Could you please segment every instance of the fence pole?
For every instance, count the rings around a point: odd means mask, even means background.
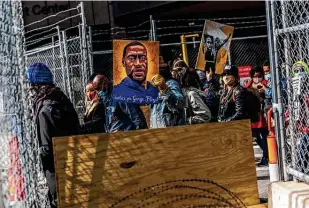
[[[150,37],[149,38],[152,42],[154,39],[153,24],[153,17],[154,16],[150,15]]]
[[[78,26],[79,31],[79,35],[80,49],[80,71],[82,82],[82,86],[85,87],[86,85],[86,79],[85,75],[84,66],[83,61],[84,63],[82,56],[83,58],[83,53],[82,38],[81,34],[82,32],[81,25]]]
[[[296,144],[298,138],[295,137],[298,136],[294,134],[294,129],[296,128],[295,124],[296,124],[294,119],[295,117],[294,115],[295,111],[293,110],[294,102],[293,98],[294,96],[293,95],[290,101],[290,98],[289,101],[289,109],[290,117],[289,115],[290,122],[289,120],[290,126],[291,147],[291,154],[292,164],[292,168],[296,169],[296,155],[295,151],[297,147],[296,147],[295,143]],[[286,67],[287,73],[286,71],[287,78],[288,88],[289,86],[288,92],[292,92],[290,82],[290,75],[289,70],[290,72],[289,66],[291,66],[289,53],[290,49],[288,49],[288,47],[287,43],[291,41],[289,40],[287,40],[286,36],[284,39],[284,45],[285,57],[287,68]],[[289,27],[288,21],[286,17],[286,14],[284,2],[281,0],[280,1],[280,2],[282,9],[282,15],[281,13],[282,21],[282,25],[283,29],[287,28],[288,25]],[[289,99],[291,96],[289,95],[288,96]],[[295,180],[296,180],[295,176],[294,179]]]
[[[71,79],[70,77],[69,60],[68,51],[66,35],[66,31],[62,31],[63,44],[65,59],[65,63],[67,82],[66,81],[67,85],[68,93],[70,99],[72,103],[75,103],[73,99],[71,87],[70,83]]]
[[[81,73],[85,73],[86,76],[84,76],[84,87],[87,81],[86,79],[90,76],[88,76],[87,63],[87,50],[86,33],[86,22],[85,15],[84,6],[83,2],[80,3],[81,13],[81,18],[82,22],[81,27],[81,38],[82,52],[81,50],[82,58],[83,72]]]
[[[91,26],[87,27],[89,28],[89,34],[88,32],[89,37],[88,42],[89,40],[88,45],[89,53],[88,51],[90,65],[91,71],[91,73],[94,73],[93,63],[93,59],[92,55],[93,57],[92,50],[92,28]]]
[[[280,80],[277,68],[278,64],[278,59],[276,51],[277,47],[276,42],[276,35],[274,34],[273,27],[274,16],[273,5],[272,7],[273,2],[269,1],[265,1],[266,7],[267,29],[268,33],[269,51],[271,71],[272,81],[273,97],[274,101],[273,105],[274,113],[275,126],[276,134],[276,139],[278,146],[279,151],[278,152],[279,171],[280,175],[279,176],[279,180],[287,180],[288,178],[286,170],[286,161],[285,142],[284,138],[285,134],[283,126],[284,122],[283,113],[283,109],[280,97],[281,96],[280,87]]]
[[[68,93],[66,85],[65,76],[65,71],[64,66],[65,68],[64,59],[63,48],[61,38],[60,28],[61,27],[57,26],[57,30],[59,41],[60,58],[61,62],[62,80],[63,78],[63,87],[66,94]],[[54,68],[55,72],[53,73],[56,73],[56,68],[55,70]]]
[[[53,61],[53,68],[55,71],[56,66],[55,65],[55,48],[53,47],[52,51]],[[56,46],[55,45],[55,43],[54,36],[52,36],[52,46]],[[55,81],[55,73],[53,73],[53,77]]]
[[[151,23],[153,35],[152,34],[153,41],[156,41],[157,39],[156,34],[156,30],[155,21],[152,17]]]
[[[233,65],[231,63],[231,47],[230,45],[228,52],[228,61],[229,65]]]

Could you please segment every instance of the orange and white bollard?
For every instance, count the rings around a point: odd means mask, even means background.
[[[274,128],[272,127],[271,122],[272,117],[273,113],[273,108],[271,108],[267,113],[268,126],[269,134],[267,137],[268,150],[269,160],[269,166],[270,182],[272,182],[279,181],[279,176],[278,159],[277,146]]]

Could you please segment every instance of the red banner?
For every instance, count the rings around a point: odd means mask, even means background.
[[[245,86],[247,82],[247,81],[251,79],[250,74],[250,73],[252,66],[239,66],[238,69],[239,70],[238,73],[240,78],[240,82],[241,86],[245,87]]]

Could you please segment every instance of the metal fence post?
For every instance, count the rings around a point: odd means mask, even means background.
[[[57,26],[57,31],[59,39],[59,47],[60,53],[61,65],[62,77],[64,89],[63,89],[66,93],[66,94],[68,93],[66,85],[65,75],[65,71],[64,67],[65,69],[64,59],[63,48],[61,38],[60,28],[61,27]],[[54,70],[56,70],[55,68]]]
[[[86,33],[86,24],[85,15],[84,6],[83,2],[80,3],[81,13],[81,22],[82,20],[81,29],[81,37],[82,53],[82,57],[83,73],[85,73],[86,76],[84,78],[84,87],[87,81],[88,80],[86,80],[89,76],[87,68],[88,66],[87,50]]]
[[[91,73],[94,73],[93,62],[92,46],[92,28],[91,26],[87,27],[89,28],[89,31],[88,36],[89,34],[88,43],[88,52],[90,65],[91,71]]]
[[[70,75],[69,60],[68,52],[67,48],[68,48],[66,36],[66,31],[62,31],[63,48],[64,49],[65,61],[66,74],[67,82],[66,81],[68,93],[69,97],[73,104],[74,102],[75,104],[74,99],[74,98],[72,94],[72,91],[70,83],[71,79]]]
[[[85,71],[84,66],[85,68],[83,57],[83,53],[82,38],[81,33],[82,35],[82,30],[80,24],[78,27],[79,31],[79,35],[80,49],[80,70],[82,81],[82,86],[85,86],[87,81],[86,80]]]
[[[55,48],[53,47],[52,51],[53,63],[53,68],[54,70],[56,66],[55,65]],[[55,46],[55,44],[54,35],[52,38],[52,46]],[[55,81],[55,73],[53,73],[53,77]]]
[[[155,20],[152,18],[151,17],[152,21],[151,19],[152,33],[153,33],[152,36],[153,39],[151,40],[156,41],[157,40],[156,33],[156,29]]]
[[[153,30],[152,25],[152,15],[149,16],[150,20],[150,29],[149,36],[149,40],[153,40],[153,35],[152,28]]]
[[[232,65],[231,58],[231,47],[229,47],[228,54],[228,61],[229,65]]]
[[[285,139],[283,111],[283,106],[281,100],[281,91],[280,84],[281,82],[277,66],[278,66],[278,60],[277,53],[275,53],[277,47],[276,40],[276,36],[273,30],[274,12],[272,6],[273,2],[269,1],[265,1],[266,6],[267,28],[268,33],[269,51],[271,71],[272,80],[273,96],[274,101],[273,105],[274,113],[275,126],[276,134],[276,138],[278,146],[279,169],[281,174],[280,176],[280,180],[288,180],[288,177],[286,169],[286,160],[285,143]]]

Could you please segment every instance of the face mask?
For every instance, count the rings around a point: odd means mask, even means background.
[[[267,74],[266,76],[265,74],[265,79],[267,82],[267,87],[270,87],[271,85],[271,74]]]
[[[106,94],[105,90],[104,89],[98,93],[99,97],[101,97],[101,98],[105,96]]]
[[[261,82],[262,80],[262,78],[254,77],[253,80],[254,83],[256,84]]]
[[[271,74],[266,74],[265,76],[265,80],[270,81],[271,79]]]

